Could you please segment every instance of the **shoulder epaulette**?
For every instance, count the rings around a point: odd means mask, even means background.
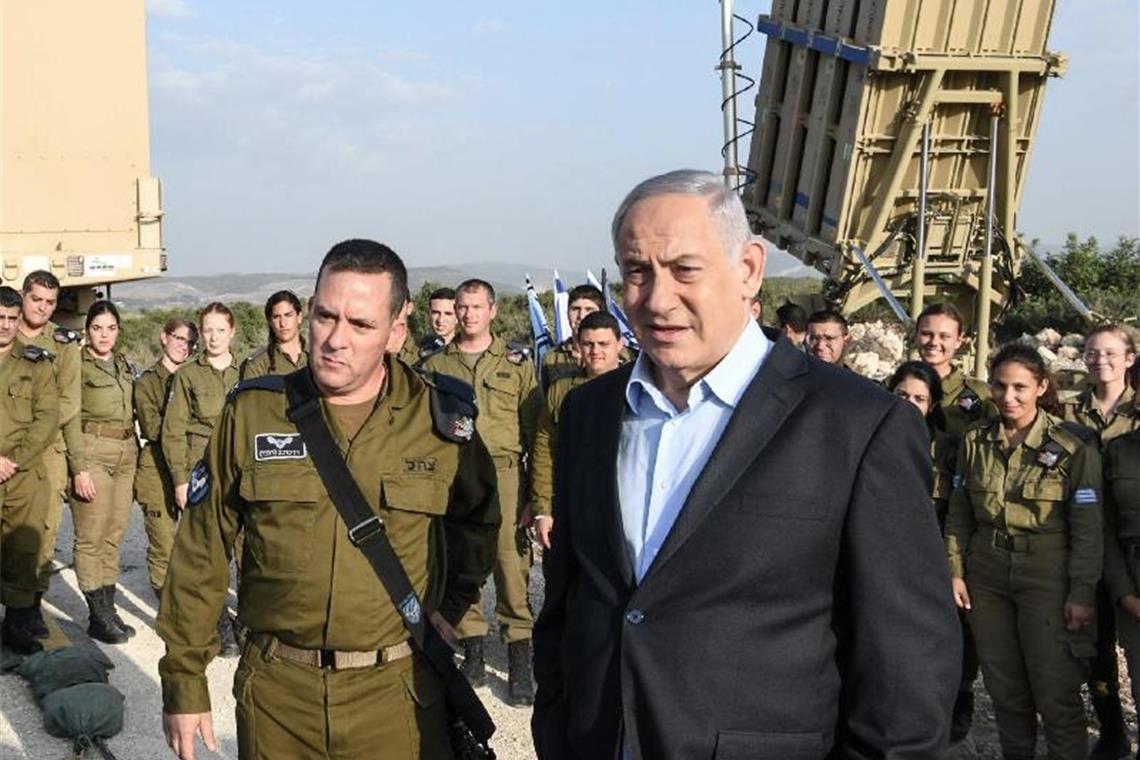
[[[40,347],[32,345],[26,345],[23,350],[23,358],[32,362],[38,362],[50,360],[55,357],[48,351]]]
[[[53,332],[53,337],[56,342],[63,344],[80,342],[82,337],[80,332],[76,330],[61,326],[56,326]]]
[[[242,360],[241,365],[243,367],[255,359],[263,356],[268,353],[268,348],[265,346],[261,346],[253,351]]]
[[[232,399],[241,392],[249,390],[265,390],[283,393],[285,389],[285,376],[281,375],[266,375],[247,379],[238,383],[228,394],[229,398]]]
[[[430,406],[434,425],[441,436],[456,443],[465,443],[471,439],[475,430],[475,421],[478,411],[475,393],[472,386],[452,376],[432,371],[419,370],[420,376],[430,388]]]
[[[426,359],[435,354],[440,352],[446,347],[447,343],[439,336],[435,336],[429,340],[425,341],[419,348],[418,356],[421,361]]]
[[[1084,443],[1091,444],[1095,446],[1099,444],[1099,437],[1095,430],[1078,422],[1070,421],[1064,421],[1056,425],[1049,431],[1052,438],[1054,431],[1059,429],[1069,434]]]
[[[507,343],[505,358],[512,363],[517,365],[521,365],[531,357],[531,347],[527,344],[512,341]]]

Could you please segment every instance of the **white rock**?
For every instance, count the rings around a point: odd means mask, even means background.
[[[1051,328],[1044,328],[1035,335],[1034,337],[1038,345],[1054,351],[1061,343],[1062,337],[1059,332]]]
[[[1061,346],[1068,347],[1083,348],[1085,341],[1084,335],[1077,333],[1071,333],[1064,336],[1061,341]]]

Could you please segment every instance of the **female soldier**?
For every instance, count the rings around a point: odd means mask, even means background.
[[[960,436],[946,431],[946,422],[941,405],[942,387],[937,370],[925,361],[908,361],[899,366],[886,385],[890,392],[913,403],[924,415],[930,432],[933,467],[933,481],[932,496],[940,528],[944,529]],[[974,702],[973,684],[978,674],[977,653],[964,616],[962,616],[963,660],[957,695],[952,716],[951,743],[957,743],[966,737],[972,725]]]
[[[1000,350],[991,362],[990,386],[1000,418],[967,430],[960,445],[946,529],[946,538],[956,604],[967,612],[987,689],[991,694],[1004,757],[1010,760],[1034,758],[1037,729],[1036,713],[1042,716],[1050,759],[1084,760],[1087,752],[1087,728],[1080,688],[1087,674],[1087,659],[1095,653],[1093,628],[1095,588],[1101,569],[1103,547],[1100,457],[1090,432],[1053,416],[1057,398],[1042,358],[1029,346],[1011,343]]]
[[[1105,556],[1104,579],[1109,597],[1114,601],[1116,620],[1128,667],[1134,703],[1140,704],[1140,429],[1115,437],[1105,446]]]
[[[1129,382],[1128,371],[1136,362],[1136,347],[1133,337],[1120,325],[1106,324],[1094,328],[1086,337],[1084,358],[1092,383],[1064,405],[1063,415],[1066,420],[1077,422],[1096,431],[1102,449],[1112,439],[1127,432],[1140,429],[1140,411],[1134,404],[1134,389]],[[1090,697],[1100,726],[1100,735],[1090,756],[1092,760],[1120,757],[1130,751],[1119,694],[1119,676],[1116,651],[1116,632],[1113,616],[1114,605],[1101,582],[1097,589],[1097,655],[1092,664],[1089,686]]]
[[[162,356],[134,382],[134,407],[144,445],[140,450],[134,488],[135,498],[142,509],[148,541],[147,561],[151,587],[160,598],[177,522],[172,483],[160,446],[162,421],[174,374],[190,355],[197,341],[197,327],[190,321],[180,318],[171,318],[165,323],[160,334]]]
[[[241,363],[240,380],[267,375],[287,374],[307,364],[307,354],[301,332],[302,308],[300,300],[292,291],[282,290],[271,295],[265,305],[264,312],[268,328],[268,344],[252,353]]]
[[[120,324],[119,314],[112,302],[103,300],[93,304],[86,316],[87,344],[81,359],[81,405],[78,423],[67,428],[67,455],[73,478],[73,491],[70,503],[74,527],[74,556],[77,579],[90,610],[88,634],[99,641],[111,644],[123,643],[136,632],[119,615],[114,606],[115,590],[119,572],[119,545],[128,524],[138,447],[135,436],[132,399],[133,373],[125,358],[115,350]]]
[[[161,428],[161,446],[174,486],[174,501],[178,509],[186,508],[191,474],[196,464],[202,459],[214,425],[221,412],[228,393],[238,381],[238,370],[230,349],[235,333],[235,319],[230,309],[221,303],[215,302],[206,306],[199,315],[199,333],[204,350],[196,360],[188,363],[175,374]],[[236,656],[238,652],[231,619],[227,610],[223,609],[217,625],[223,656]]]

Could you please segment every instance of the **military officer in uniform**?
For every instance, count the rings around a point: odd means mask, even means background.
[[[286,375],[307,363],[307,353],[301,331],[303,311],[300,299],[291,290],[282,290],[274,293],[268,298],[264,308],[265,317],[268,327],[268,343],[250,354],[241,364],[239,375],[241,380],[267,375]]]
[[[1140,408],[1136,404],[1135,390],[1129,386],[1127,373],[1136,361],[1136,346],[1133,336],[1119,324],[1106,324],[1095,327],[1086,337],[1084,359],[1091,381],[1084,389],[1063,403],[1064,419],[1079,423],[1095,431],[1102,449],[1112,439],[1140,428]],[[1098,739],[1090,755],[1090,760],[1107,760],[1117,758],[1131,751],[1119,695],[1119,678],[1116,647],[1116,630],[1113,613],[1115,605],[1101,582],[1098,586],[1097,607],[1097,656],[1093,661],[1088,685],[1090,697],[1100,728]]]
[[[174,374],[188,358],[197,342],[197,327],[191,322],[181,318],[170,318],[160,332],[161,357],[134,382],[134,409],[143,443],[139,453],[133,493],[142,510],[148,541],[147,558],[148,572],[152,589],[160,596],[173,543],[178,511],[174,502],[173,483],[161,450],[161,428]]]
[[[193,759],[196,733],[216,750],[205,669],[218,647],[213,623],[227,590],[227,548],[240,525],[247,533],[239,599],[240,617],[249,632],[234,679],[239,755],[244,760],[268,758],[450,758],[442,683],[430,665],[412,650],[402,621],[362,552],[354,546],[287,411],[284,378],[268,377],[242,383],[225,406],[203,463],[196,468],[159,610],[158,630],[168,649],[160,664],[165,732],[176,756]],[[493,463],[468,417],[432,412],[450,405],[475,413],[471,390],[443,405],[431,379],[384,355],[406,291],[406,269],[392,249],[372,241],[352,240],[336,244],[322,261],[309,321],[310,372],[326,418],[360,490],[383,524],[387,536],[436,627],[446,632],[475,600],[493,561],[499,517]]]
[[[134,635],[135,629],[124,621],[115,608],[115,595],[120,566],[119,545],[129,522],[138,452],[133,413],[133,371],[123,355],[115,351],[121,323],[118,311],[111,301],[102,300],[93,304],[86,315],[87,344],[82,354],[81,371],[82,393],[79,427],[66,429],[68,466],[73,474],[71,510],[74,527],[74,552],[77,581],[89,607],[88,635],[104,643],[121,644]]]
[[[836,365],[843,365],[845,353],[851,341],[847,320],[837,311],[825,309],[814,312],[808,319],[805,343],[808,353],[820,360]]]
[[[964,342],[963,319],[957,308],[950,304],[936,303],[927,306],[917,318],[914,342],[920,358],[935,368],[942,381],[942,405],[948,432],[959,436],[975,422],[996,418],[997,413],[990,398],[990,390],[985,382],[965,375],[953,362]]]
[[[960,446],[946,528],[946,538],[956,604],[968,614],[987,690],[991,696],[1005,760],[1032,760],[1035,756],[1038,713],[1042,716],[1049,757],[1059,760],[1086,760],[1087,725],[1080,687],[1088,675],[1088,660],[1095,655],[1095,588],[1102,571],[1103,547],[1101,458],[1090,430],[1063,421],[1046,410],[1055,409],[1056,397],[1043,361],[1032,347],[1013,343],[1002,348],[991,362],[990,383],[1000,419],[968,428]]]
[[[43,456],[58,434],[59,402],[50,359],[42,348],[21,345],[17,339],[22,301],[20,293],[11,287],[0,287],[0,455],[0,602],[6,609],[0,632],[4,645],[20,653],[31,653],[42,648],[35,615],[40,547],[43,540],[47,512],[53,493],[49,487]]]
[[[550,538],[554,523],[552,512],[554,489],[554,465],[557,448],[557,425],[563,401],[571,390],[593,378],[617,368],[622,347],[620,326],[615,317],[606,311],[598,311],[585,315],[578,324],[577,340],[583,364],[574,374],[559,378],[546,390],[546,401],[537,429],[531,467],[531,480],[534,530],[538,542],[546,549],[550,548]]]
[[[459,320],[459,332],[454,342],[422,363],[425,369],[456,377],[474,386],[480,414],[475,424],[495,461],[502,512],[494,574],[497,602],[496,609],[501,632],[508,645],[509,667],[508,700],[517,705],[533,704],[530,646],[533,616],[528,604],[528,578],[532,560],[530,541],[525,531],[529,518],[519,499],[526,482],[521,470],[524,456],[531,449],[542,401],[537,388],[534,367],[523,351],[513,349],[492,332],[492,323],[497,313],[493,286],[483,280],[467,280],[456,289],[456,310]],[[464,673],[474,685],[482,683],[486,676],[482,642],[489,629],[480,602],[470,608],[458,628],[464,647]]]
[[[34,611],[36,631],[46,637],[49,633],[43,620],[40,604],[43,594],[48,590],[63,501],[68,487],[68,472],[63,428],[77,420],[80,404],[80,342],[82,337],[78,331],[55,324],[51,320],[58,305],[61,284],[51,272],[36,270],[25,276],[22,288],[23,300],[19,330],[19,342],[45,350],[50,360],[59,400],[59,433],[43,457],[52,496],[49,500],[39,558],[38,585]]]
[[[575,338],[580,321],[588,314],[605,310],[604,296],[598,288],[585,283],[569,290],[567,314],[571,332],[571,336],[548,352],[543,359],[541,371],[543,390],[548,389],[553,382],[559,378],[577,374],[581,366],[581,356]]]

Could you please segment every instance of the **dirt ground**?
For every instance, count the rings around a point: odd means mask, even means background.
[[[115,665],[109,680],[127,697],[123,732],[109,741],[108,746],[119,760],[156,760],[171,756],[163,738],[160,721],[161,701],[156,667],[164,647],[154,631],[155,601],[149,587],[145,565],[145,538],[140,514],[135,511],[122,551],[123,571],[119,583],[123,617],[138,629],[138,634],[125,646],[94,645],[85,635],[86,609],[71,566],[71,519],[66,509],[56,559],[59,570],[44,604],[53,629],[52,646],[61,646],[70,641],[99,647]],[[49,736],[43,728],[41,715],[22,679],[13,675],[0,676],[0,759],[59,760],[70,757],[69,743]],[[496,637],[488,637],[487,654],[490,671],[489,685],[478,690],[499,728],[493,745],[501,760],[523,760],[533,757],[529,728],[530,709],[511,708],[502,701],[506,691],[506,650]],[[236,659],[213,661],[207,673],[214,705],[215,730],[220,744],[220,753],[199,752],[199,758],[238,758],[234,728],[234,702],[230,692]],[[970,737],[950,753],[952,760],[1001,760],[990,704],[979,680],[975,727]],[[537,610],[543,595],[541,574],[538,568],[532,574],[531,594]],[[1135,714],[1130,700],[1126,700],[1127,719],[1135,739]]]

